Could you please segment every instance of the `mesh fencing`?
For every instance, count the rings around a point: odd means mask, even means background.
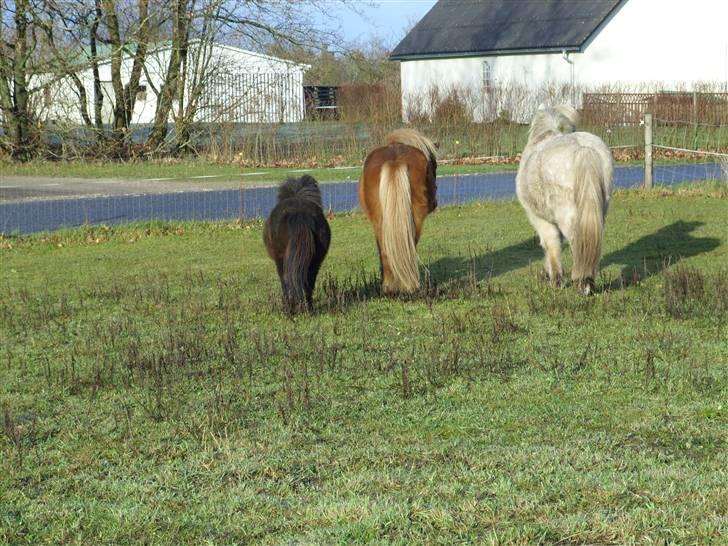
[[[242,172],[236,181],[215,176],[198,176],[191,180],[149,179],[131,182],[116,180],[94,180],[72,183],[59,179],[42,179],[30,187],[26,181],[0,175],[0,232],[5,234],[38,232],[88,225],[159,221],[189,221],[244,220],[266,217],[275,204],[277,191],[275,181],[264,187],[254,187],[255,174],[265,174],[265,168],[257,172]],[[697,182],[724,181],[728,178],[728,126],[702,124],[656,119],[653,133],[655,156],[653,179],[655,184],[672,185]],[[511,199],[515,197],[515,169],[517,164],[514,158],[498,172],[485,174],[438,176],[438,203],[442,206],[463,204],[478,200]],[[644,142],[634,142],[641,137],[640,127],[617,125],[592,129],[610,144],[618,164],[615,173],[615,187],[636,188],[644,181]],[[341,181],[321,184],[324,208],[338,213],[357,209],[357,166],[341,169]],[[299,176],[309,169],[291,169],[280,177]]]
[[[698,182],[715,182],[724,183],[728,182],[728,125],[700,123],[677,119],[657,118],[653,134],[656,165],[653,175],[655,184],[670,185]]]

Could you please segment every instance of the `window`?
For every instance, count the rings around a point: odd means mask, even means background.
[[[488,90],[491,89],[493,84],[491,68],[488,61],[483,61],[482,66],[482,73],[483,87]]]

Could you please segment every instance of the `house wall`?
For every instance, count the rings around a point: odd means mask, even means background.
[[[728,87],[728,0],[629,0],[602,30],[583,53],[572,53],[575,86],[580,88],[615,87],[659,87],[669,89],[680,87],[691,88],[700,83]],[[470,95],[478,98],[474,102],[487,103],[483,95],[483,62],[488,62],[494,83],[502,87],[514,86],[523,90],[539,90],[545,99],[560,85],[571,85],[571,68],[560,54],[542,54],[401,61],[401,73],[404,113],[410,110],[413,101],[421,103],[424,92],[431,87],[467,89]],[[488,108],[475,106],[475,117],[488,117]]]
[[[211,63],[215,74],[210,79],[212,83],[209,88],[199,114],[199,121],[217,121],[221,120],[248,123],[298,122],[303,120],[305,112],[303,85],[304,70],[302,65],[293,65],[270,57],[250,55],[243,57],[226,48],[218,48]]]
[[[207,68],[202,71],[210,82],[201,98],[196,121],[251,122],[294,122],[304,120],[303,74],[306,67],[250,52],[218,45],[213,48]],[[171,53],[170,49],[161,49],[148,54],[140,84],[146,87],[146,92],[138,95],[134,108],[132,124],[149,124],[153,122],[158,101],[154,89],[161,89]],[[81,123],[82,119],[76,89],[71,79],[64,79],[54,85],[46,96],[45,117],[60,122]],[[104,99],[103,117],[105,123],[112,123],[114,95],[111,79],[110,63],[106,62],[99,65],[100,77]],[[89,103],[87,108],[89,116],[93,120],[93,73],[88,69],[77,74],[84,84]],[[123,58],[121,71],[122,81],[125,85],[129,79],[133,63],[132,58]],[[170,122],[174,118],[176,102],[170,115]],[[190,75],[188,70],[188,94],[191,87]],[[195,53],[193,49],[189,59],[190,67]],[[234,81],[247,85],[229,85]],[[243,81],[242,75],[247,75],[247,79]]]

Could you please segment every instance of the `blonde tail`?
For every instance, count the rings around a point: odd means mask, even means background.
[[[387,161],[383,164],[380,172],[379,195],[382,212],[381,247],[382,256],[386,257],[393,278],[390,285],[385,278],[384,289],[388,292],[412,292],[418,289],[420,284],[415,238],[415,226],[412,211],[412,200],[407,165],[404,163]]]
[[[583,284],[582,288],[588,293],[597,271],[601,255],[601,247],[607,202],[606,189],[604,184],[600,158],[596,152],[588,147],[578,151],[575,161],[576,176],[575,189],[576,220],[574,227],[574,237],[572,249],[574,259],[572,275],[572,279]]]

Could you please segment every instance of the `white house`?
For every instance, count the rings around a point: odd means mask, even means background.
[[[465,90],[475,99],[474,116],[481,119],[490,116],[487,106],[493,89],[517,88],[532,92],[558,87],[572,89],[567,98],[579,105],[580,95],[578,91],[611,87],[623,90],[656,89],[691,89],[708,83],[714,90],[728,90],[728,0],[439,0],[393,51],[390,58],[401,62],[401,85],[404,114],[420,105],[431,88]]]
[[[186,86],[185,104],[189,101],[195,82],[204,81],[195,120],[206,122],[237,122],[252,123],[295,122],[303,120],[305,114],[303,76],[309,66],[221,44],[193,41],[190,45],[187,62],[184,66]],[[133,113],[132,124],[148,124],[154,121],[158,93],[164,81],[171,53],[170,44],[163,44],[149,48]],[[46,118],[61,123],[67,122],[78,123],[82,121],[77,85],[68,78],[46,86],[44,94],[44,113]],[[111,78],[111,65],[108,55],[98,64],[103,97],[103,123],[112,123],[114,95]],[[87,109],[89,117],[93,120],[93,70],[86,64],[76,73],[84,86],[88,100]],[[128,83],[134,58],[131,51],[122,58],[121,76],[123,84]],[[175,101],[171,117],[179,107],[179,102]]]

